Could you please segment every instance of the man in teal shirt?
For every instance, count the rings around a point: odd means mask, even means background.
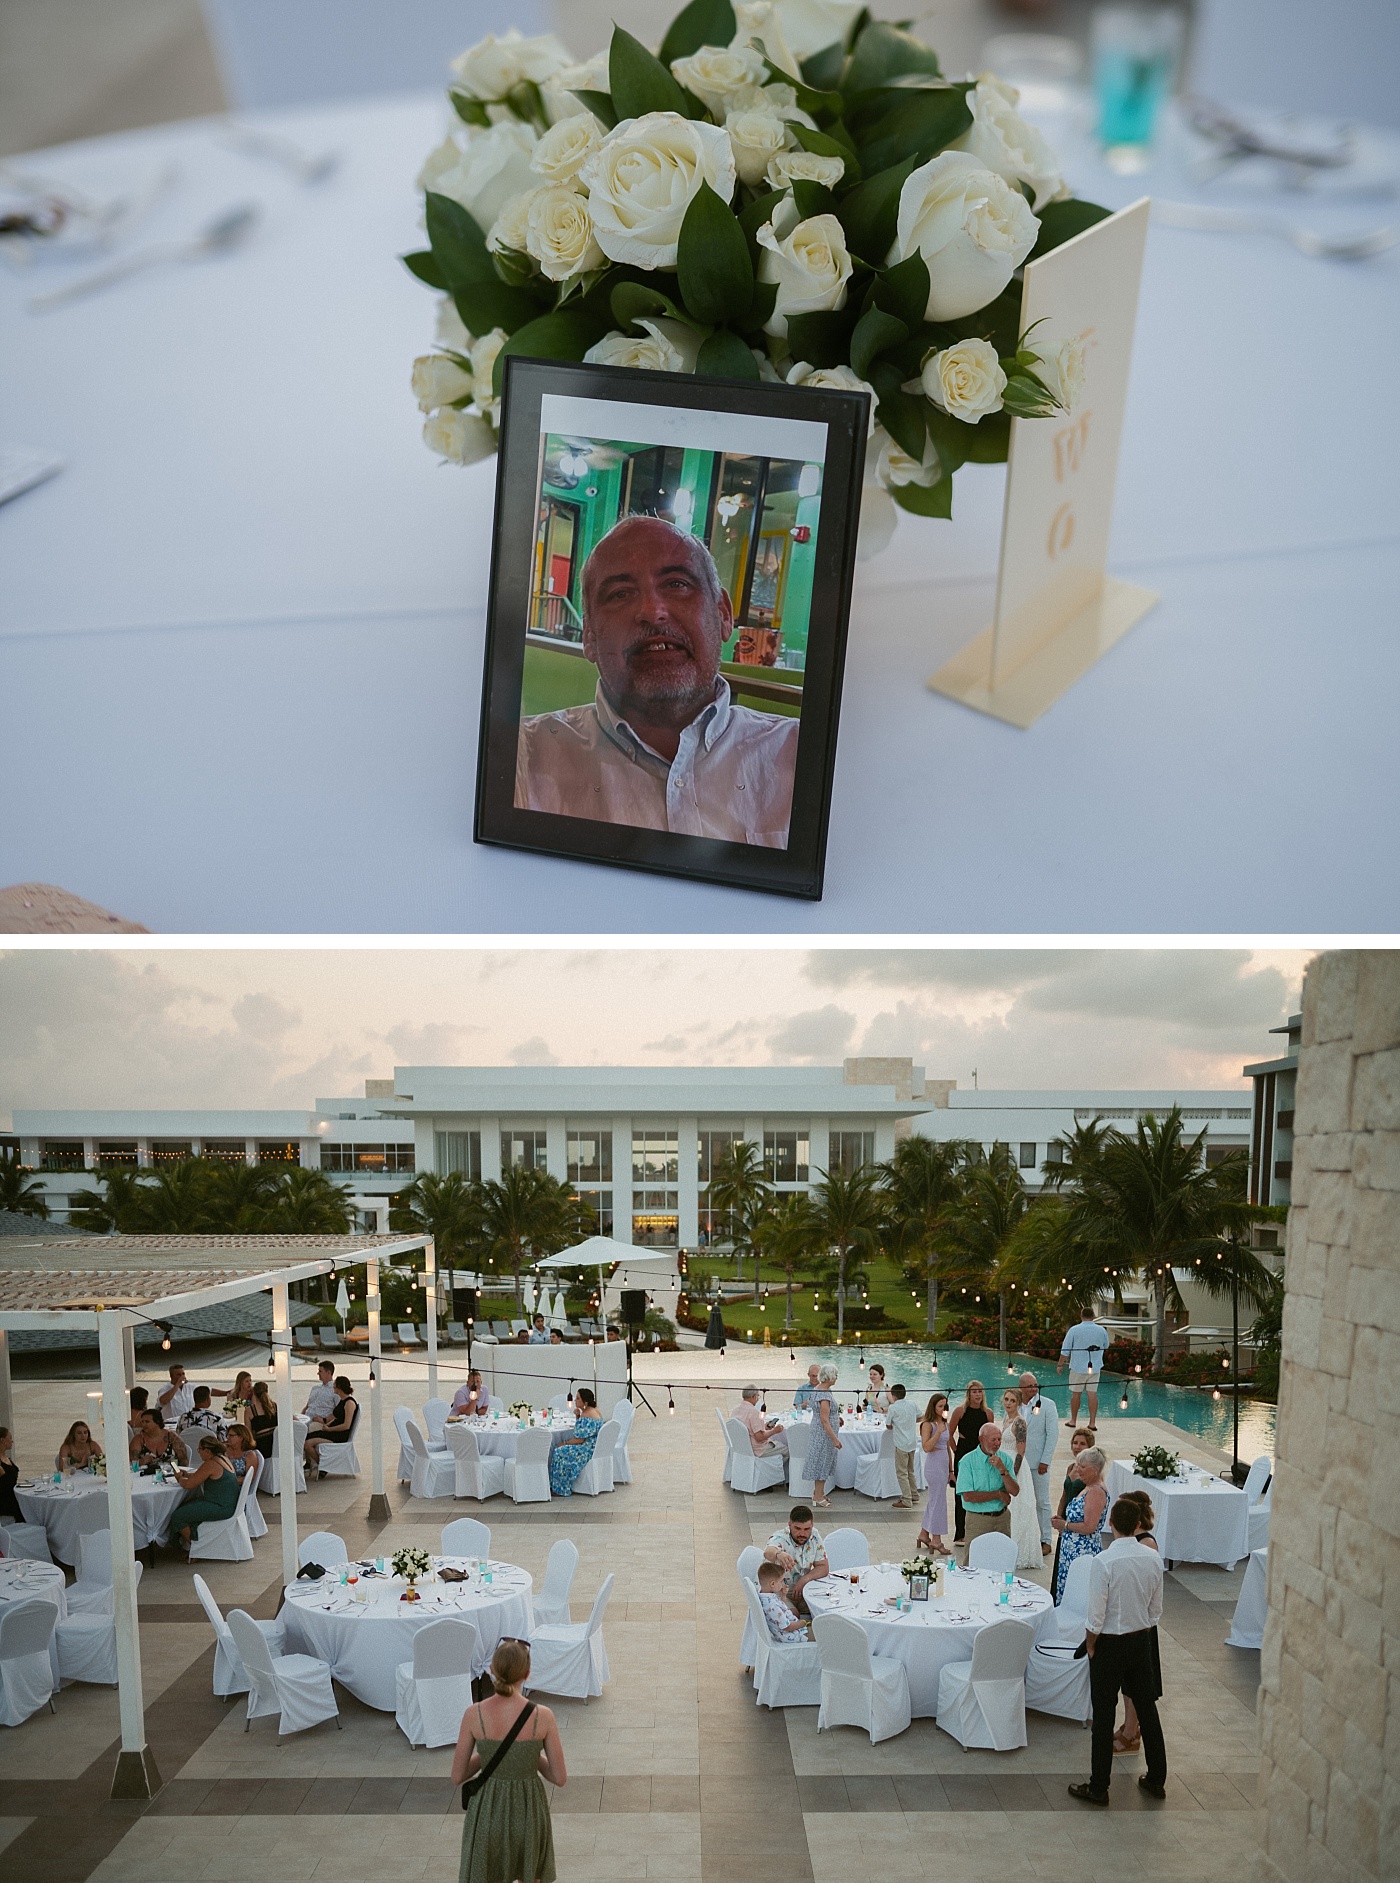
[[[1009,1499],[1019,1493],[1019,1484],[1000,1456],[1001,1429],[992,1422],[982,1426],[979,1436],[979,1449],[967,1454],[959,1464],[956,1477],[956,1489],[966,1512],[965,1536],[969,1551],[974,1538],[990,1531],[1010,1536]]]

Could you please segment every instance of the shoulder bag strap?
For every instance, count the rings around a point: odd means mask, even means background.
[[[521,1731],[526,1722],[535,1710],[535,1703],[529,1703],[522,1711],[505,1738],[498,1746],[490,1761],[481,1773],[477,1775],[483,1784],[492,1774]]]

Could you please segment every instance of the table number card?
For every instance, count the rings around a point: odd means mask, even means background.
[[[1145,197],[1025,267],[1021,324],[1032,350],[1048,350],[1077,337],[1084,345],[1085,385],[1072,411],[1056,419],[1012,420],[999,575],[993,624],[929,679],[930,689],[1023,729],[1028,727],[1154,605],[1155,593],[1106,575],[1105,566],[1149,205]]]

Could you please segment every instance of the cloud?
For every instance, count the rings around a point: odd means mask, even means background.
[[[519,1066],[557,1066],[562,1062],[552,1051],[543,1037],[535,1035],[513,1046],[506,1055],[510,1063]]]
[[[773,1030],[768,1041],[771,1056],[779,1063],[792,1060],[825,1063],[841,1059],[857,1026],[855,1015],[831,1003],[821,1008],[793,1014]]]
[[[271,1041],[278,1039],[301,1022],[302,1015],[267,993],[251,993],[240,997],[233,1002],[230,1012],[235,1025],[256,1039]]]
[[[464,1064],[470,1038],[485,1031],[481,1026],[438,1021],[420,1024],[401,1022],[382,1035],[396,1065],[431,1066]]]
[[[1070,950],[859,949],[832,948],[810,951],[803,963],[804,974],[814,985],[835,988],[858,986],[916,988],[923,986],[970,987],[980,991],[1015,990],[1073,957]]]

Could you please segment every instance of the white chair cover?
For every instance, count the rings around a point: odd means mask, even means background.
[[[0,1725],[17,1727],[48,1703],[51,1710],[55,1679],[50,1650],[59,1614],[56,1603],[38,1598],[8,1604],[0,1609]]]
[[[579,1559],[578,1549],[570,1539],[560,1538],[551,1545],[542,1586],[534,1595],[533,1606],[534,1619],[537,1624],[572,1624],[570,1594]]]
[[[787,1475],[787,1460],[780,1451],[761,1456],[754,1453],[748,1428],[736,1418],[731,1418],[727,1425],[727,1439],[730,1448],[729,1465],[729,1482],[735,1491],[751,1494],[758,1493],[774,1485],[785,1483]]]
[[[618,1428],[618,1439],[614,1451],[613,1477],[615,1483],[631,1483],[633,1479],[628,1444],[635,1416],[635,1408],[629,1400],[620,1399],[611,1418]]]
[[[576,1495],[594,1496],[614,1491],[614,1463],[620,1428],[614,1418],[603,1423],[596,1439],[593,1454],[574,1482],[573,1490]]]
[[[299,1544],[297,1558],[299,1567],[311,1562],[326,1567],[348,1562],[348,1552],[344,1542],[337,1534],[318,1531],[310,1534]]]
[[[1252,1508],[1263,1495],[1272,1473],[1272,1460],[1267,1456],[1261,1456],[1253,1461],[1249,1469],[1243,1488],[1248,1506]]]
[[[569,1394],[559,1394],[550,1398],[547,1403],[549,1411],[556,1414],[562,1414],[567,1410],[569,1402]]]
[[[59,1618],[54,1635],[60,1682],[118,1685],[115,1618],[113,1613],[102,1614],[88,1613]],[[134,1564],[135,1580],[139,1584],[145,1565],[138,1560]]]
[[[409,1419],[408,1424],[409,1440],[415,1456],[409,1496],[424,1499],[451,1496],[455,1494],[456,1469],[455,1460],[449,1452],[429,1451],[426,1435],[416,1421]]]
[[[195,1573],[193,1580],[196,1593],[215,1633],[216,1648],[212,1688],[215,1697],[227,1698],[247,1692],[250,1683],[229,1627],[204,1579]],[[281,1620],[260,1620],[255,1623],[267,1641],[273,1658],[285,1654],[285,1631]]]
[[[725,1441],[725,1460],[723,1468],[723,1481],[727,1484],[731,1483],[734,1450],[727,1417],[722,1407],[716,1407],[716,1414]]]
[[[553,1435],[548,1430],[537,1428],[528,1428],[521,1431],[516,1440],[515,1455],[504,1460],[503,1489],[514,1502],[550,1501],[550,1489],[548,1463]]]
[[[191,1538],[189,1560],[247,1561],[253,1557],[253,1546],[245,1513],[256,1482],[253,1473],[246,1473],[240,1485],[238,1501],[233,1516],[222,1520],[203,1520],[197,1534]],[[172,1519],[172,1530],[178,1529],[179,1513],[178,1507]]]
[[[344,1442],[324,1444],[320,1447],[317,1454],[319,1471],[331,1476],[342,1475],[357,1477],[362,1475],[355,1445],[355,1440],[364,1409],[357,1401],[356,1412],[352,1421],[351,1436]]]
[[[396,1667],[396,1722],[413,1746],[438,1747],[455,1744],[471,1698],[472,1669],[480,1657],[477,1630],[466,1618],[448,1618],[423,1626],[413,1637],[413,1660]]]
[[[791,1496],[798,1500],[810,1500],[815,1494],[814,1482],[806,1473],[806,1460],[811,1439],[811,1426],[805,1422],[798,1421],[787,1428],[788,1454],[788,1488]]]
[[[748,1608],[748,1627],[754,1642],[752,1665],[757,1704],[771,1708],[818,1705],[821,1695],[821,1668],[820,1651],[815,1641],[795,1641],[781,1644],[773,1640],[760,1601],[756,1582],[745,1579],[742,1584]]]
[[[746,1581],[756,1582],[758,1565],[763,1559],[762,1549],[750,1544],[740,1552],[736,1566],[741,1585],[741,1590],[746,1600],[746,1611],[740,1647],[740,1665],[744,1670],[754,1669],[756,1657],[756,1633],[753,1613],[743,1587]]]
[[[893,1429],[887,1427],[883,1434],[877,1451],[865,1453],[857,1459],[854,1486],[856,1493],[877,1499],[897,1499],[900,1491],[895,1465]]]
[[[1241,1589],[1233,1615],[1230,1631],[1226,1638],[1226,1645],[1255,1650],[1262,1648],[1267,1609],[1267,1545],[1252,1551],[1247,1560]]]
[[[1271,1509],[1271,1489],[1248,1511],[1248,1528],[1247,1537],[1249,1549],[1252,1553],[1267,1546],[1268,1541]]]
[[[473,1518],[466,1517],[448,1522],[441,1530],[440,1543],[441,1554],[445,1556],[489,1558],[491,1549],[491,1530],[489,1526]]]
[[[940,1672],[937,1699],[937,1725],[964,1746],[1007,1751],[1027,1745],[1025,1676],[1035,1631],[1020,1621],[1008,1619],[985,1626],[976,1636],[972,1661],[946,1664]]]
[[[245,1732],[255,1718],[279,1714],[278,1737],[305,1730],[330,1718],[340,1724],[328,1663],[300,1653],[273,1657],[262,1631],[245,1611],[235,1609],[228,1615],[227,1622],[250,1682]]]
[[[587,1624],[547,1624],[534,1630],[530,1640],[531,1672],[526,1685],[529,1692],[539,1691],[586,1700],[601,1694],[610,1676],[601,1625],[615,1579],[610,1573],[600,1588]]]
[[[253,1488],[244,1511],[250,1537],[254,1541],[268,1534],[268,1526],[258,1501],[258,1493],[267,1461],[257,1452],[249,1468],[253,1476]]]
[[[502,1457],[486,1455],[481,1452],[476,1431],[468,1426],[453,1425],[446,1428],[447,1443],[454,1468],[454,1496],[482,1500],[505,1490],[506,1462]]]
[[[850,1617],[831,1614],[816,1617],[813,1626],[821,1667],[818,1731],[843,1724],[866,1730],[872,1744],[906,1731],[912,1718],[907,1671],[901,1661],[872,1654],[865,1631]]]
[[[104,1528],[79,1535],[78,1543],[78,1572],[76,1581],[67,1591],[68,1614],[111,1614],[113,1610],[111,1539],[110,1530]]]
[[[396,1471],[397,1480],[402,1483],[411,1483],[414,1460],[412,1443],[408,1431],[408,1426],[412,1419],[412,1409],[401,1405],[394,1409],[393,1419],[400,1441],[400,1447]]]
[[[998,1532],[988,1532],[975,1537],[969,1546],[967,1556],[968,1567],[990,1571],[995,1574],[1014,1573],[1017,1562],[1017,1548],[1013,1538]]]
[[[440,1398],[428,1398],[424,1404],[421,1424],[431,1448],[445,1448],[445,1422],[451,1410],[450,1401]]]
[[[870,1564],[869,1542],[864,1533],[852,1527],[842,1527],[829,1532],[824,1539],[825,1552],[829,1568],[834,1572],[848,1571],[853,1568],[865,1567]]]
[[[1025,1705],[1029,1710],[1075,1720],[1087,1725],[1091,1719],[1090,1664],[1087,1657],[1075,1658],[1073,1648],[1067,1644],[1050,1642],[1034,1645],[1028,1659],[1025,1676]]]
[[[0,1549],[5,1557],[17,1560],[29,1560],[47,1563],[52,1562],[46,1531],[42,1525],[16,1521],[0,1528]]]
[[[310,1420],[295,1414],[293,1421],[294,1487],[296,1494],[306,1492],[306,1482],[304,1456],[302,1448],[310,1426]],[[266,1461],[266,1468],[260,1480],[259,1490],[270,1495],[278,1495],[280,1483],[277,1444],[274,1439],[273,1456]]]

